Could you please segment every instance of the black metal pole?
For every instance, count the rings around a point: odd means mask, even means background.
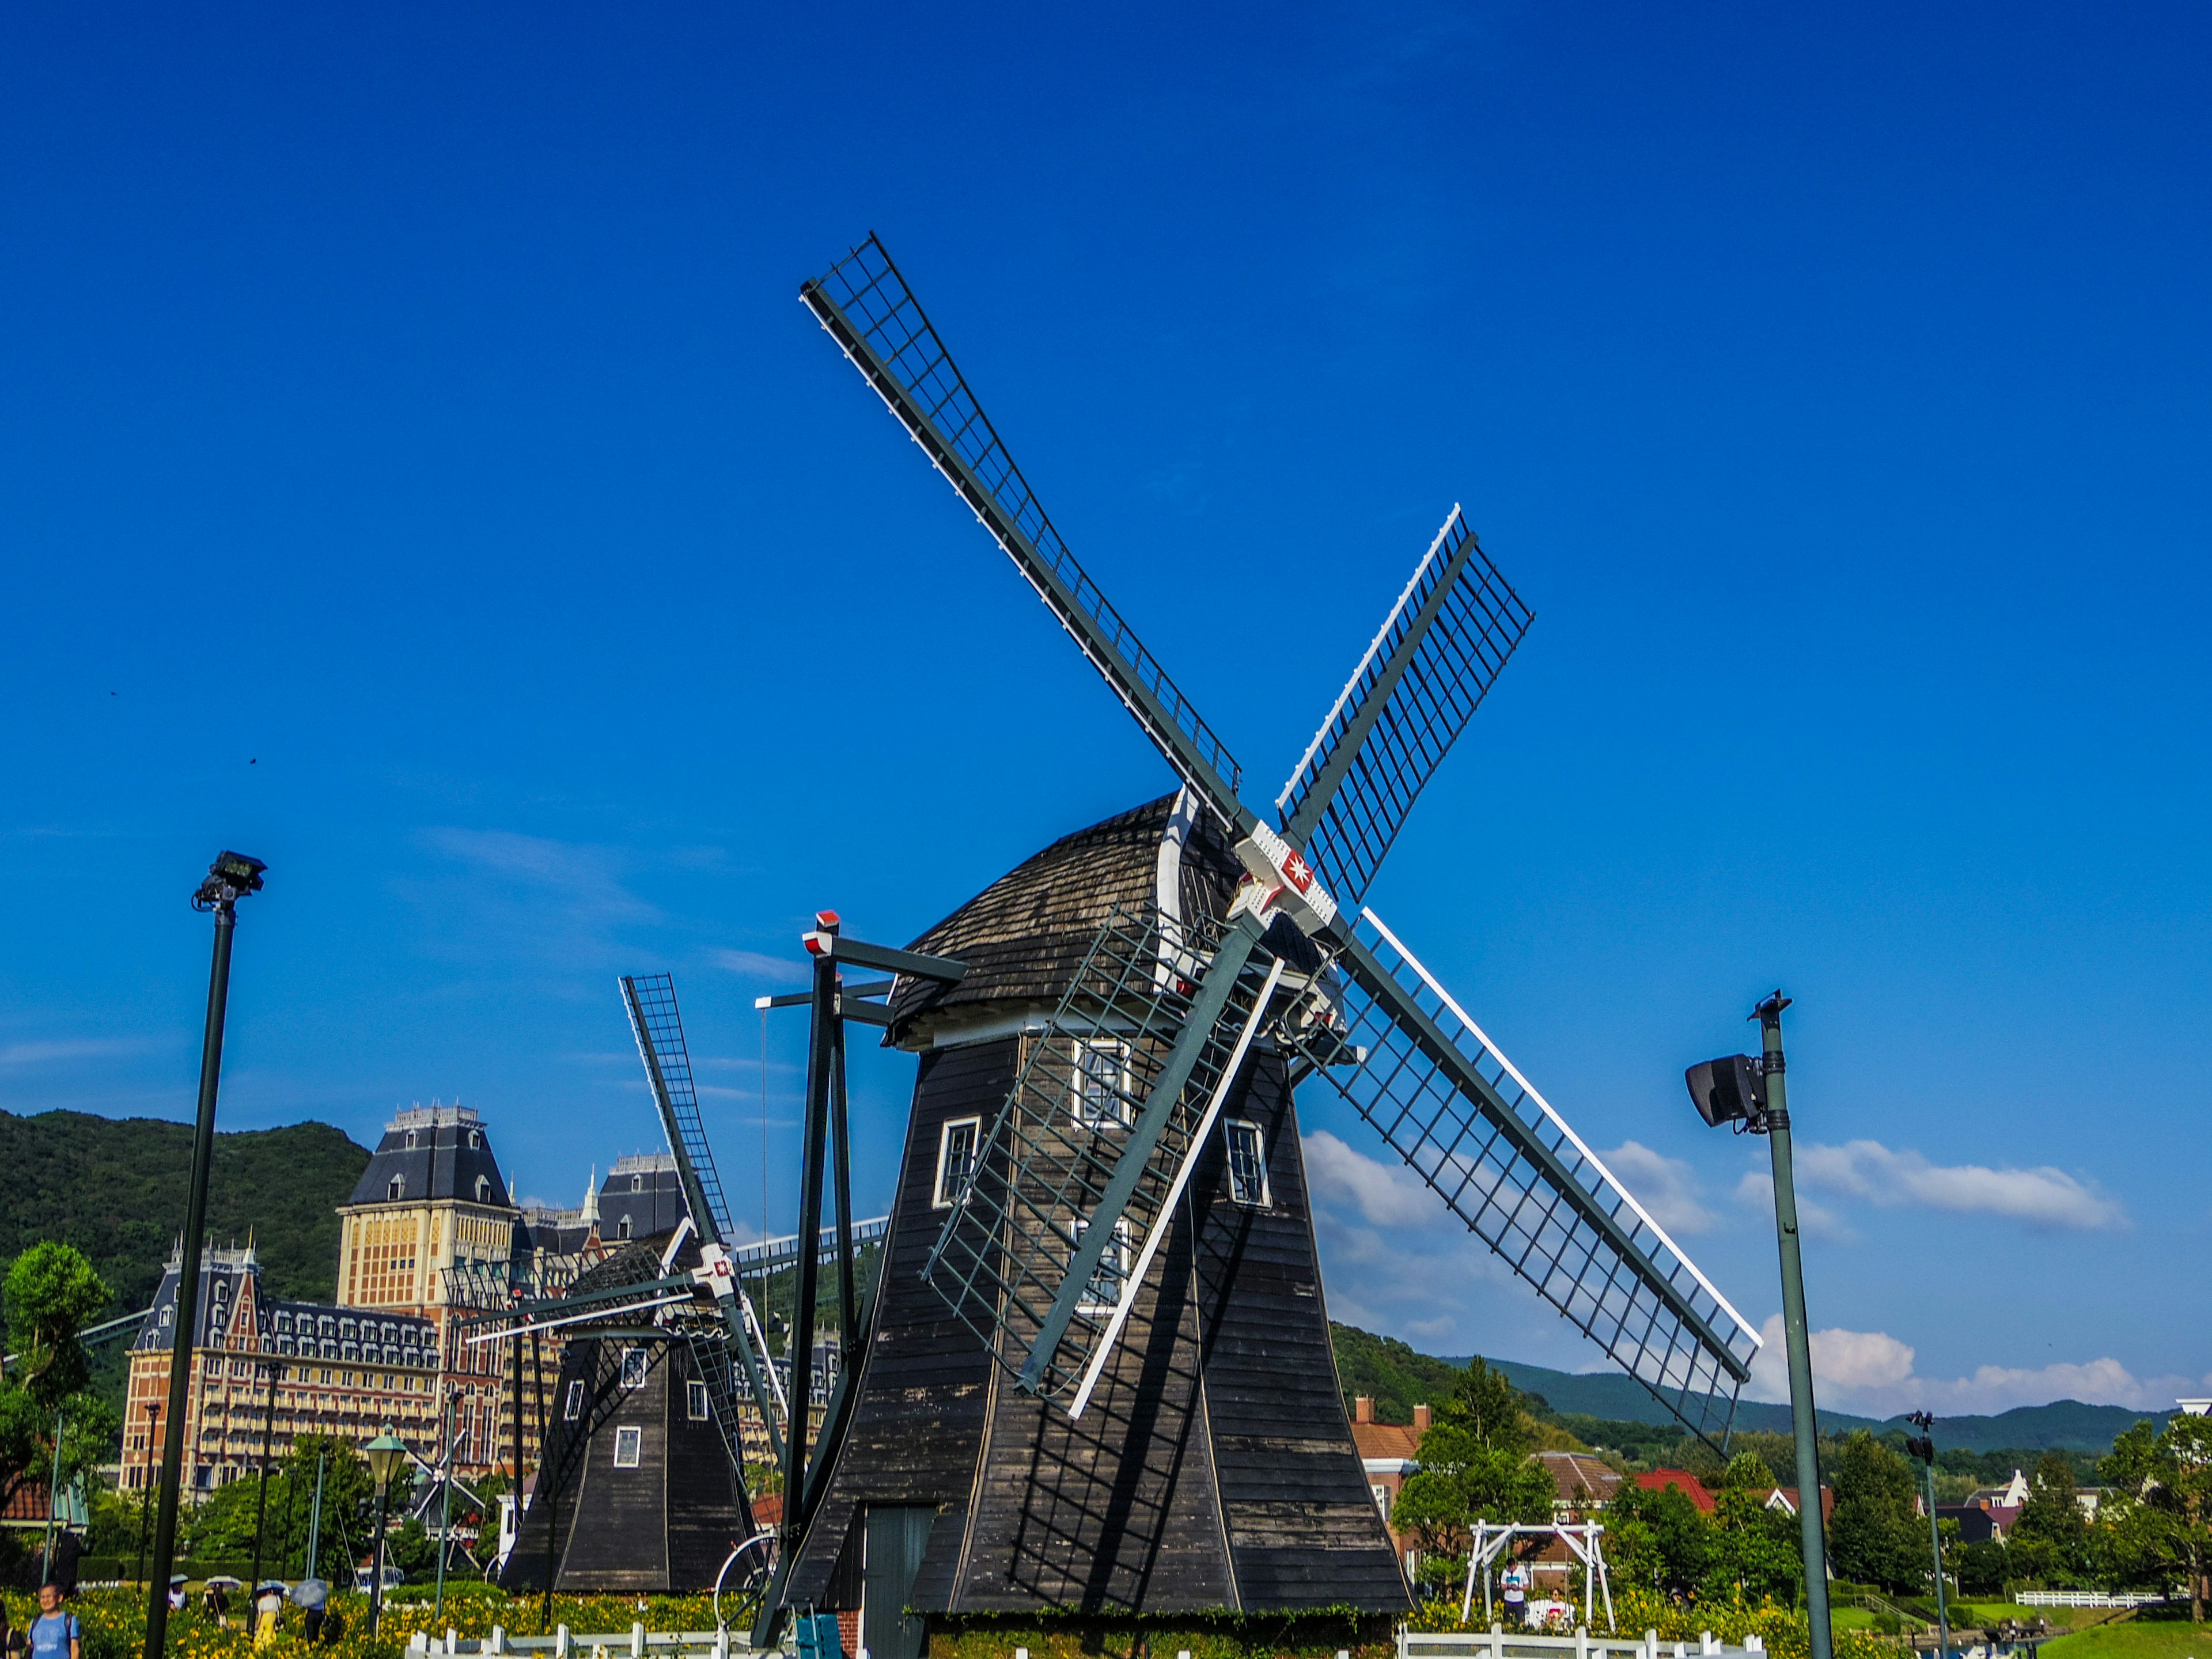
[[[817,953],[813,961],[806,1109],[796,1246],[795,1290],[788,1356],[790,1422],[787,1437],[783,1527],[788,1548],[795,1548],[804,1526],[798,1510],[804,1482],[810,1411],[811,1357],[818,1279],[818,1242],[836,1020],[837,969],[833,955]],[[823,931],[835,933],[835,926],[825,921]]]
[[[144,1659],[162,1659],[168,1613],[167,1582],[173,1559],[194,1333],[198,1309],[199,1276],[220,1075],[236,899],[260,887],[260,862],[225,852],[193,897],[194,907],[214,913],[215,932],[186,1218],[181,1245],[167,1400],[169,1420],[165,1436],[153,1548],[154,1585],[149,1597]]]
[[[515,1536],[514,1549],[520,1550],[523,1522],[523,1462],[522,1348],[519,1330],[513,1341],[512,1388],[514,1399],[513,1413],[513,1496]]]
[[[249,1588],[249,1595],[258,1595],[263,1560],[268,1476],[272,1439],[277,1384],[283,1368],[274,1362],[269,1362],[270,1381],[260,1468],[260,1486],[257,1501],[256,1532],[252,1584]]]
[[[138,1556],[136,1571],[137,1580],[143,1587],[144,1581],[149,1525],[152,1512],[156,1480],[155,1468],[149,1455],[145,1470],[147,1480],[142,1490],[142,1522]],[[157,1402],[149,1402],[146,1408],[149,1416],[149,1449],[157,1431],[161,1405]]]
[[[860,1340],[853,1238],[850,1156],[845,1065],[845,1046],[841,1013],[835,1022],[832,1048],[831,1137],[836,1211],[836,1246],[838,1257],[841,1364],[851,1364]]]
[[[1817,1455],[1817,1425],[1794,1181],[1780,1013],[1790,1002],[1778,991],[1754,1011],[1763,1034],[1763,1073],[1766,1098],[1765,1118],[1771,1159],[1799,1494],[1799,1507],[1812,1659],[1832,1659],[1832,1644]]]
[[[559,1543],[557,1529],[557,1495],[549,1482],[552,1473],[548,1455],[549,1436],[543,1372],[541,1334],[533,1328],[531,1337],[532,1383],[539,1443],[538,1494],[548,1498],[549,1531],[544,1607],[541,1618],[541,1636],[549,1632]]]
[[[450,1395],[442,1395],[441,1404],[440,1440],[443,1451],[443,1477],[441,1482],[441,1516],[434,1623],[442,1620],[442,1605],[451,1531],[450,1503],[453,1469],[453,1403]],[[444,1379],[441,1378],[442,1394]]]
[[[379,1627],[383,1587],[382,1577],[384,1565],[390,1479],[388,1475],[380,1485],[375,1540],[372,1559],[372,1595],[368,1621],[368,1634],[374,1638]]]

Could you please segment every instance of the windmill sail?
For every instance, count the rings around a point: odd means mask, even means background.
[[[743,1462],[735,1374],[743,1373],[777,1461],[784,1455],[779,1412],[786,1407],[763,1361],[769,1352],[766,1338],[750,1300],[732,1272],[728,1249],[733,1229],[703,1126],[671,975],[623,976],[619,986],[696,1229],[702,1234],[702,1256],[738,1363],[734,1368],[699,1355],[718,1424],[734,1463]]]
[[[1276,802],[1285,834],[1320,872],[1340,904],[1361,900],[1419,793],[1468,723],[1532,622],[1532,613],[1485,555],[1455,505]]]
[[[1370,909],[1336,957],[1344,975],[1345,1030],[1314,1027],[1288,1033],[1307,1059],[1479,1238],[1696,1433],[1708,1437],[1724,1430],[1760,1337],[1659,1224]]]
[[[1218,811],[1237,799],[1242,775],[1237,761],[1068,550],[881,243],[872,235],[823,277],[803,285],[801,298],[1021,570],[1176,771]]]

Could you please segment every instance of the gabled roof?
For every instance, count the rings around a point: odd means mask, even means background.
[[[1398,1461],[1410,1462],[1416,1458],[1421,1432],[1412,1426],[1356,1421],[1351,1425],[1355,1446],[1363,1460]]]
[[[1595,1455],[1569,1451],[1546,1451],[1536,1454],[1536,1459],[1553,1477],[1559,1498],[1566,1503],[1606,1501],[1614,1493],[1623,1477]]]
[[[348,1203],[360,1205],[453,1200],[513,1208],[506,1184],[490,1148],[488,1134],[473,1109],[433,1104],[432,1108],[402,1110],[388,1126]]]

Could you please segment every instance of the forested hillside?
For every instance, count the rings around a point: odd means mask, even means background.
[[[148,1305],[185,1218],[192,1130],[189,1124],[149,1119],[117,1120],[58,1110],[33,1116],[0,1116],[0,1265],[42,1239],[68,1243],[83,1252],[118,1294],[111,1313],[128,1312]],[[217,1134],[209,1201],[209,1231],[219,1244],[255,1239],[268,1289],[280,1297],[327,1300],[334,1296],[338,1234],[336,1206],[348,1197],[368,1160],[369,1152],[329,1124],[309,1122],[272,1130]]]

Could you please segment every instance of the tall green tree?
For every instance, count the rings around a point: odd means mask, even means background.
[[[1924,1518],[1914,1514],[1915,1475],[1905,1460],[1863,1430],[1848,1436],[1830,1471],[1835,1504],[1829,1529],[1829,1552],[1838,1576],[1899,1593],[1923,1587],[1929,1570]]]
[[[2138,1576],[2186,1580],[2193,1621],[2203,1622],[2212,1564],[2212,1419],[2180,1413],[2170,1419],[2164,1431],[2154,1433],[2149,1421],[2139,1422],[2118,1437],[2112,1451],[2099,1467],[2104,1478],[2127,1495],[2127,1507],[2100,1525],[2100,1535],[2108,1528]]]
[[[53,1468],[57,1428],[63,1435],[61,1472],[64,1484],[85,1469],[109,1460],[119,1425],[113,1407],[84,1391],[89,1370],[79,1338],[82,1329],[106,1308],[112,1294],[82,1253],[67,1245],[49,1242],[33,1246],[11,1264],[3,1280],[8,1347],[14,1358],[0,1378],[0,1505],[4,1505],[26,1482],[48,1480]]]
[[[1450,1397],[1434,1407],[1434,1425],[1462,1431],[1474,1443],[1488,1449],[1526,1454],[1534,1444],[1535,1432],[1518,1392],[1503,1373],[1490,1367],[1477,1355],[1459,1376]]]
[[[2046,1452],[2037,1462],[2027,1499],[2008,1535],[2007,1550],[2015,1573],[2051,1584],[2069,1586],[2077,1583],[2088,1569],[2089,1523],[2080,1502],[2073,1462],[2062,1452]]]
[[[1474,1525],[1481,1521],[1538,1522],[1550,1520],[1557,1489],[1547,1470],[1528,1457],[1535,1431],[1510,1383],[1479,1358],[1471,1361],[1416,1448],[1419,1470],[1407,1478],[1391,1515],[1400,1530],[1415,1536],[1425,1553],[1464,1555]]]
[[[1605,1549],[1611,1571],[1620,1582],[1647,1587],[1671,1595],[1685,1595],[1700,1589],[1711,1569],[1712,1544],[1711,1528],[1692,1499],[1678,1485],[1651,1492],[1625,1480],[1606,1508]]]

